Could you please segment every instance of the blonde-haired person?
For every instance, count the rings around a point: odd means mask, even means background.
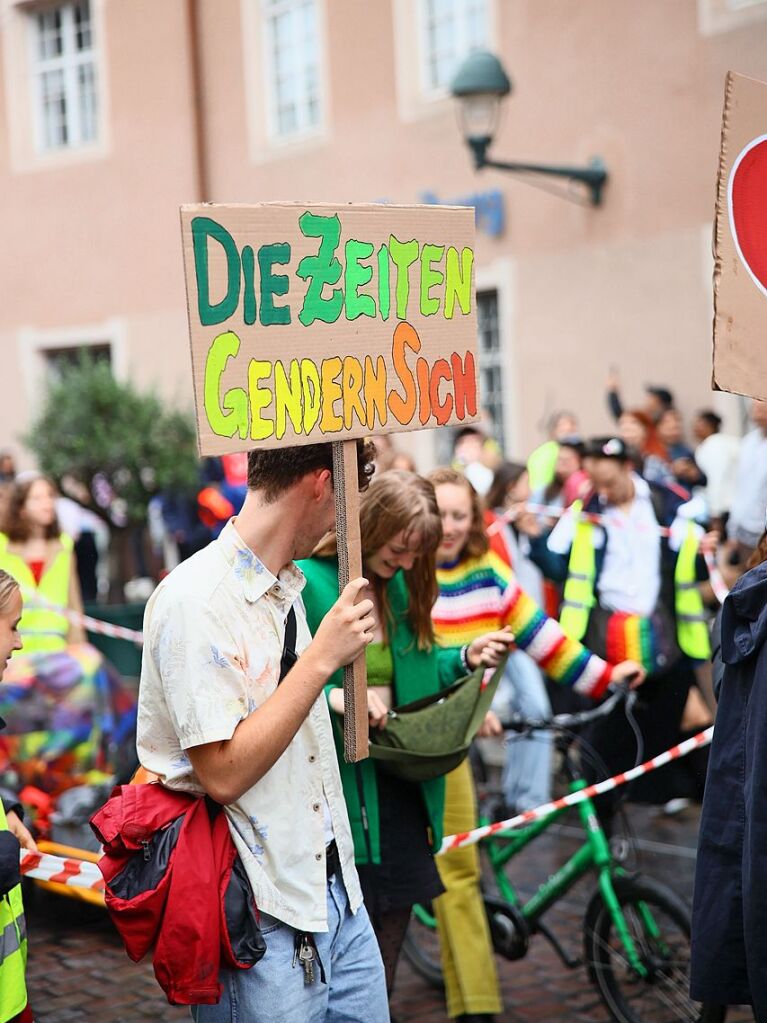
[[[72,539],[60,529],[56,511],[57,490],[52,480],[42,475],[31,474],[13,484],[0,528],[0,567],[14,576],[27,593],[37,595],[42,601],[70,610],[83,611]],[[65,615],[41,606],[27,609],[22,621],[26,653],[61,651],[70,643],[83,643],[86,636],[81,625],[71,622]]]
[[[451,646],[470,642],[485,630],[510,628],[518,648],[525,650],[554,681],[571,686],[584,695],[596,698],[602,695],[610,683],[644,675],[639,665],[628,661],[614,667],[564,635],[558,623],[545,615],[537,603],[520,587],[508,563],[489,547],[479,497],[467,478],[453,469],[437,469],[427,477],[434,486],[444,534],[437,552],[438,597],[432,612],[437,642]],[[475,1020],[488,1019],[502,1010],[490,936],[481,893],[479,859],[475,845],[438,858],[439,873],[446,891],[434,904],[439,930],[449,1016]],[[476,797],[468,760],[447,776],[444,833],[451,834],[471,830],[477,823]],[[485,727],[488,732],[500,732],[498,720],[489,714]]]
[[[363,570],[369,585],[359,598],[369,597],[375,606],[376,632],[367,649],[369,721],[372,727],[384,727],[391,707],[439,692],[465,674],[465,658],[472,666],[497,664],[509,643],[504,633],[479,633],[466,647],[437,647],[430,614],[436,597],[435,555],[442,539],[442,525],[432,485],[413,473],[394,469],[375,476],[360,500],[360,516]],[[416,784],[395,778],[369,759],[355,766],[344,761],[341,719],[344,709],[341,671],[337,671],[325,689],[334,715],[334,731],[343,787],[352,828],[356,859],[366,903],[380,946],[387,977],[387,990],[391,992],[396,965],[413,904],[430,900],[443,890],[432,855],[441,843],[444,805],[444,778]],[[330,535],[319,545],[311,559],[299,563],[308,580],[303,595],[309,627],[313,632],[338,597],[338,570],[335,533]]]
[[[57,491],[52,479],[30,472],[14,482],[0,527],[0,568],[17,579],[26,604],[19,628],[24,642],[24,654],[13,661],[9,669],[14,694],[0,697],[0,715],[9,726],[0,761],[0,770],[13,769],[25,784],[32,784],[55,797],[65,788],[94,778],[88,772],[99,771],[106,782],[121,765],[126,769],[132,764],[136,700],[97,650],[86,642],[85,632],[78,619],[82,605],[72,538],[61,530],[56,513]]]
[[[32,1023],[33,1018],[27,1003],[25,976],[27,952],[26,926],[18,873],[19,863],[19,846],[37,852],[37,847],[31,835],[22,822],[18,804],[0,799],[0,933],[3,937],[0,947],[0,1023]],[[22,597],[17,581],[6,572],[0,569],[0,682],[12,653],[22,647],[19,625],[22,612]]]

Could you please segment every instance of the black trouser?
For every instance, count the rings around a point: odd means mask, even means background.
[[[682,739],[681,720],[690,687],[695,684],[694,670],[687,659],[683,658],[669,671],[649,675],[637,692],[638,696],[633,713],[642,736],[641,762],[645,761],[674,746]],[[698,800],[702,798],[707,762],[707,749],[703,748],[596,799],[600,817],[607,828],[621,798],[627,797],[636,802],[663,804],[675,797],[684,797]],[[593,723],[584,730],[582,737],[587,746],[582,755],[584,776],[590,783],[626,770],[634,766],[637,756],[637,741],[625,713],[624,705],[620,703],[608,716]],[[588,746],[592,747],[604,764],[604,769],[595,766],[588,757]]]

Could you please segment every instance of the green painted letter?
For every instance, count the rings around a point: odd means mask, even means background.
[[[287,294],[289,287],[289,280],[287,275],[271,273],[273,265],[287,265],[290,260],[291,249],[289,243],[275,243],[259,247],[258,258],[260,277],[261,307],[260,317],[261,323],[266,326],[274,324],[289,324],[291,320],[290,308],[286,306],[275,307],[273,297]]]
[[[195,268],[198,297],[198,313],[201,324],[207,326],[218,324],[230,318],[236,311],[239,298],[240,284],[240,259],[234,239],[221,225],[207,217],[194,217],[191,222]],[[208,238],[213,238],[221,244],[225,252],[227,264],[227,290],[223,300],[211,305],[209,287]]]
[[[389,248],[392,260],[397,268],[396,297],[396,314],[398,319],[402,320],[406,319],[409,294],[409,268],[418,258],[419,246],[417,240],[402,243],[392,235],[389,241]]]
[[[453,245],[447,249],[446,262],[445,303],[444,316],[450,320],[453,316],[456,297],[464,316],[470,312],[472,291],[471,284],[474,254],[472,248],[464,247],[461,252],[461,264],[459,269],[458,251]]]
[[[254,324],[256,319],[256,305],[254,275],[254,259],[253,248],[249,245],[245,245],[242,250],[241,257],[244,284],[243,293],[243,314],[244,322],[248,325]]]
[[[299,314],[299,321],[306,327],[318,319],[327,323],[333,323],[339,318],[343,304],[343,293],[341,288],[334,288],[328,298],[322,296],[325,285],[332,286],[338,282],[342,273],[341,263],[334,254],[340,240],[341,227],[338,215],[328,216],[316,215],[306,211],[299,217],[299,227],[304,237],[316,237],[321,239],[317,255],[302,258],[296,270],[296,276],[309,281],[302,308]]]
[[[432,264],[442,259],[444,255],[444,247],[431,244],[424,244],[421,251],[420,304],[421,313],[425,316],[433,315],[438,312],[441,300],[437,297],[431,297],[429,293],[431,288],[442,283],[444,279],[444,273],[439,269],[435,269]]]
[[[378,279],[379,307],[382,320],[388,320],[390,309],[390,271],[388,247],[383,242],[378,251]]]
[[[347,319],[353,320],[362,315],[375,318],[376,314],[375,302],[372,296],[359,293],[358,288],[371,280],[373,272],[372,266],[362,264],[359,260],[371,258],[374,250],[373,244],[354,240],[348,240],[345,246],[345,277],[344,282],[345,304],[345,314]]]

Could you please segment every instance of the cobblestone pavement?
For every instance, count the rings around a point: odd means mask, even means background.
[[[171,1021],[190,1019],[187,1009],[168,1006],[154,980],[150,963],[130,963],[105,913],[98,908],[37,890],[29,908],[30,926],[29,986],[37,1023],[132,1023],[144,1020]],[[514,1023],[567,1020],[576,1023],[604,1023],[609,1020],[582,968],[568,972],[545,940],[537,936],[526,959],[514,962],[498,961],[505,1006],[502,1020]],[[691,897],[697,812],[689,809],[673,820],[659,818],[644,808],[631,808],[631,820],[640,837],[641,870],[671,885],[680,895]],[[529,893],[573,851],[580,833],[566,824],[537,840],[514,864],[514,878],[523,893]],[[398,1023],[435,1023],[447,1019],[441,993],[429,987],[404,960],[400,965],[391,1010]],[[592,884],[586,879],[549,913],[546,920],[571,953],[580,953],[581,918]],[[749,1011],[732,1010],[727,1023],[744,1023],[754,1018]]]

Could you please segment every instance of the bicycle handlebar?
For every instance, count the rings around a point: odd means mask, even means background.
[[[572,731],[600,718],[607,716],[620,702],[624,701],[629,712],[637,698],[635,691],[622,684],[611,687],[613,693],[605,701],[593,709],[569,714],[559,714],[547,719],[536,719],[515,715],[501,723],[504,730],[520,732],[535,731]]]

